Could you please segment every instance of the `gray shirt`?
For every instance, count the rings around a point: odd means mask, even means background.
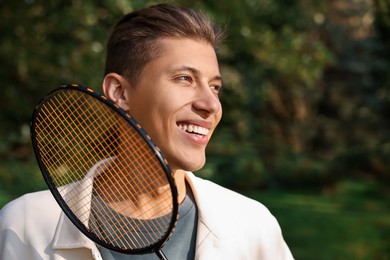
[[[187,186],[187,194],[184,200],[179,206],[179,218],[176,223],[174,231],[170,239],[165,244],[162,250],[169,260],[173,260],[178,259],[183,260],[188,259],[194,259],[195,255],[196,236],[197,224],[197,210],[194,198],[191,190],[189,186]],[[98,245],[98,248],[104,260],[123,260],[127,259],[136,260],[148,260],[159,259],[155,253],[144,254],[140,255],[131,255],[119,253],[115,251],[112,251]]]

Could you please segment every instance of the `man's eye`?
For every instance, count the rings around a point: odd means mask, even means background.
[[[220,91],[222,87],[223,86],[217,85],[211,85],[210,87],[212,91],[218,94]]]
[[[191,78],[189,76],[183,75],[178,77],[177,76],[177,80],[182,81],[187,81],[191,82]]]

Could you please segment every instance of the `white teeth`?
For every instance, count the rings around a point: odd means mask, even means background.
[[[189,133],[194,133],[202,135],[207,135],[209,131],[209,129],[202,127],[194,125],[188,124],[190,125],[179,124],[178,127],[184,131],[191,132]]]

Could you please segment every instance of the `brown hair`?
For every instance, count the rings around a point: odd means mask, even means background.
[[[130,81],[133,86],[137,83],[139,77],[147,63],[158,56],[160,50],[159,39],[166,37],[170,37],[187,38],[204,41],[210,44],[216,49],[222,41],[224,36],[221,28],[212,23],[210,19],[199,11],[170,4],[160,4],[127,14],[120,19],[115,26],[108,42],[107,51],[105,74],[113,72],[120,74]]]

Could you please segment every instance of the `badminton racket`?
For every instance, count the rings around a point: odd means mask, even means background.
[[[49,189],[64,212],[77,228],[94,242],[110,250],[126,254],[137,254],[154,253],[161,259],[166,259],[162,248],[171,235],[178,217],[178,194],[169,166],[161,151],[142,127],[130,115],[104,96],[80,85],[72,84],[62,86],[49,93],[35,108],[31,122],[31,135],[33,147],[38,164]]]

